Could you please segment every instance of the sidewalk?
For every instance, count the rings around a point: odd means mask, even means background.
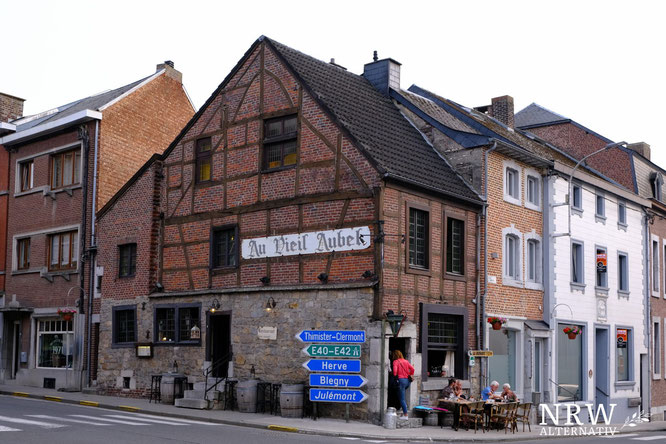
[[[85,394],[78,392],[61,392],[51,389],[0,384],[0,395],[23,397],[84,405],[88,406],[178,418],[200,420],[223,424],[308,434],[366,439],[405,441],[409,440],[458,441],[508,441],[553,438],[553,436],[540,435],[541,427],[537,425],[532,425],[532,432],[521,432],[522,426],[516,434],[493,431],[485,433],[461,430],[457,431],[447,428],[428,426],[420,428],[389,430],[372,424],[354,421],[347,423],[343,420],[320,418],[316,420],[296,418],[284,418],[267,414],[240,413],[236,411],[214,410],[195,410],[176,407],[172,405],[149,403],[147,399],[141,399]],[[633,428],[625,427],[621,433],[666,431],[666,420],[655,423],[646,423]]]

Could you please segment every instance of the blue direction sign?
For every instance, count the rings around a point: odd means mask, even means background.
[[[345,331],[323,330],[303,330],[295,336],[299,341],[304,342],[338,343],[365,343],[365,331]]]
[[[352,403],[360,403],[366,400],[368,396],[366,393],[360,390],[350,390],[328,389],[314,389],[310,389],[310,401],[315,402],[329,402]]]
[[[327,387],[361,388],[367,383],[367,379],[360,375],[351,375],[329,374],[309,374],[309,385],[312,387],[316,386]]]
[[[358,373],[361,369],[361,360],[324,359],[320,360],[316,359],[310,359],[302,365],[310,371],[317,372],[339,372]]]

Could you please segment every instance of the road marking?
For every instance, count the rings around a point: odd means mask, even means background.
[[[45,419],[49,419],[57,421],[62,421],[69,422],[86,424],[91,425],[108,426],[112,425],[112,424],[81,420],[73,419],[69,418],[57,417],[46,415],[25,415],[27,416],[37,418]]]
[[[385,443],[388,441],[380,440],[365,440],[365,442],[374,443]]]
[[[221,425],[219,424],[202,421],[191,420],[179,418],[168,418],[171,420],[190,424],[209,425]],[[143,418],[156,418],[156,415],[153,415],[136,413],[130,416],[135,417],[139,417],[139,421]]]
[[[293,427],[282,426],[278,425],[269,425],[266,427],[270,430],[278,431],[291,432],[298,432],[298,429]]]
[[[662,440],[666,439],[666,435],[660,435],[656,436],[648,436],[637,438],[632,438],[632,440],[647,441],[658,440]]]
[[[131,425],[143,426],[152,425],[152,424],[137,422],[133,422],[114,419],[98,417],[85,415],[70,415],[70,416],[83,418],[90,419],[95,421],[99,420],[100,421],[105,421],[115,423]]]
[[[79,402],[80,405],[89,406],[99,407],[99,403],[98,402],[88,401],[83,401],[83,400]]]
[[[28,397],[29,395],[28,393],[24,392],[13,392],[13,396],[22,397]]]
[[[358,440],[361,438],[353,437],[341,437],[341,439],[350,440]]]
[[[17,429],[9,427],[4,426],[0,426],[0,432],[17,431],[21,431],[21,429]]]
[[[141,410],[141,409],[137,407],[120,405],[118,407],[123,410],[124,410],[128,411],[133,412]]]
[[[612,439],[615,438],[626,438],[639,435],[638,433],[628,434],[623,434],[617,433],[613,435],[606,435],[602,437],[605,438]]]
[[[105,415],[103,416],[108,417],[122,419],[137,420],[147,422],[163,424],[183,426],[188,424],[172,421],[160,420],[156,419],[142,418],[139,419],[132,416],[122,415]]]
[[[64,425],[56,424],[30,420],[3,416],[0,416],[0,421],[16,423],[31,425],[34,425],[45,428],[56,428],[67,427]]]
[[[44,396],[44,399],[49,401],[60,402],[61,402],[63,398],[54,396]]]

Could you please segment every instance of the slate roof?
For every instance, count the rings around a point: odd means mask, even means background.
[[[453,197],[480,204],[481,199],[444,158],[440,156],[424,137],[407,119],[393,102],[374,88],[364,77],[309,56],[268,38],[264,38],[284,60],[294,73],[317,100],[327,108],[342,127],[348,131],[351,137],[377,167],[388,177],[438,191]]]
[[[26,116],[13,122],[17,126],[16,133],[23,131],[39,125],[57,120],[87,109],[93,110],[97,110],[108,103],[124,94],[143,82],[154,74],[151,75],[129,84],[113,90],[108,91],[72,102],[58,107],[52,110],[45,112],[43,116],[31,119],[32,116]]]
[[[548,124],[568,122],[570,119],[547,109],[535,103],[533,103],[522,110],[515,114],[514,118],[515,126],[518,128],[539,126]]]

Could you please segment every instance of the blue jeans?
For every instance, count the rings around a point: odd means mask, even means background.
[[[405,398],[405,390],[409,387],[410,383],[409,379],[405,378],[400,378],[399,381],[399,388],[398,386],[399,392],[399,400],[404,414],[408,414],[408,409],[407,404]]]

